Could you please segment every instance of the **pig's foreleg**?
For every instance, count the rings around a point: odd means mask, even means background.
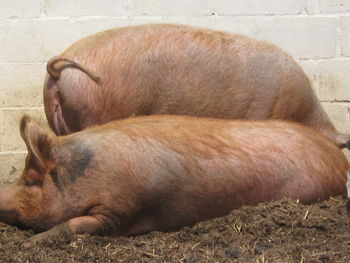
[[[70,236],[76,234],[97,234],[103,232],[107,230],[107,223],[104,217],[92,216],[84,216],[80,217],[73,218],[65,222],[60,224],[45,232],[40,233],[35,235],[31,238],[29,242],[24,243],[24,247],[29,247],[35,244],[43,242],[51,238],[59,236]]]

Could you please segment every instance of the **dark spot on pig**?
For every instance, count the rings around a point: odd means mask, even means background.
[[[93,159],[94,155],[92,151],[90,151],[90,149],[86,147],[82,147],[79,152],[76,152],[75,159],[71,161],[69,166],[67,168],[69,171],[69,175],[71,182],[75,183],[77,179],[85,174],[85,171],[88,167],[91,160]]]
[[[51,171],[50,175],[56,187],[61,191],[68,185],[76,182],[77,178],[85,176],[86,171],[91,165],[90,163],[94,156],[94,152],[86,144],[71,140],[64,145],[62,145],[62,148],[59,153],[59,159],[56,168]]]

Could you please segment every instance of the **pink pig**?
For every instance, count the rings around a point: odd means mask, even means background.
[[[284,119],[299,122],[321,132],[340,147],[350,147],[350,135],[338,134],[315,95],[308,79],[301,68],[291,57],[275,46],[239,35],[181,25],[162,25],[156,24],[121,28],[103,32],[81,39],[66,50],[61,56],[52,58],[47,65],[48,74],[44,87],[44,100],[46,116],[53,131],[59,135],[72,133],[93,125],[102,124],[112,120],[141,115],[163,114],[188,115],[229,119]]]
[[[21,134],[28,148],[28,154],[22,176],[14,183],[0,191],[0,220],[9,224],[30,228],[40,233],[31,238],[35,243],[56,235],[82,233],[97,234],[134,235],[156,230],[169,231],[192,225],[200,221],[222,216],[244,205],[252,205],[285,197],[299,200],[306,204],[325,200],[332,196],[346,193],[346,174],[350,166],[345,157],[332,141],[312,129],[295,123],[276,120],[263,121],[229,120],[180,116],[155,115],[114,121],[66,136],[57,137],[44,131],[30,117],[23,117],[20,126]]]

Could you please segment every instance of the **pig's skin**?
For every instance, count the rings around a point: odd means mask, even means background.
[[[304,72],[291,57],[275,46],[238,35],[180,25],[146,25],[118,29],[102,32],[83,39],[75,43],[63,53],[61,57],[55,57],[48,62],[47,67],[49,73],[44,86],[44,101],[46,116],[51,127],[56,134],[62,135],[81,130],[92,125],[102,124],[111,120],[140,115],[163,114],[188,115],[232,119],[285,119],[302,123],[319,131],[331,139],[340,147],[350,147],[350,135],[338,134],[316,97]]]
[[[350,200],[350,169],[347,173],[347,181],[346,185],[347,189],[347,196]]]
[[[343,153],[328,139],[316,131],[299,124],[276,120],[262,121],[235,121],[205,118],[161,115],[157,116],[139,117],[115,121],[66,136],[56,137],[45,132],[30,117],[24,117],[21,122],[21,134],[29,150],[23,174],[17,181],[0,192],[0,220],[11,224],[29,227],[39,232],[46,231],[33,237],[33,241],[41,241],[55,235],[80,233],[125,235],[138,234],[154,230],[170,231],[185,226],[189,226],[199,221],[228,214],[232,210],[243,206],[285,197],[299,200],[303,203],[310,203],[324,200],[332,196],[346,193],[346,175],[349,165]]]

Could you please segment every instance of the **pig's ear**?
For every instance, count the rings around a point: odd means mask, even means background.
[[[51,150],[54,138],[54,137],[39,127],[39,125],[27,115],[24,115],[20,122],[20,132],[23,139],[24,140],[28,150],[30,165],[40,173],[44,173],[47,168],[48,163],[50,162],[52,157],[50,155]]]

